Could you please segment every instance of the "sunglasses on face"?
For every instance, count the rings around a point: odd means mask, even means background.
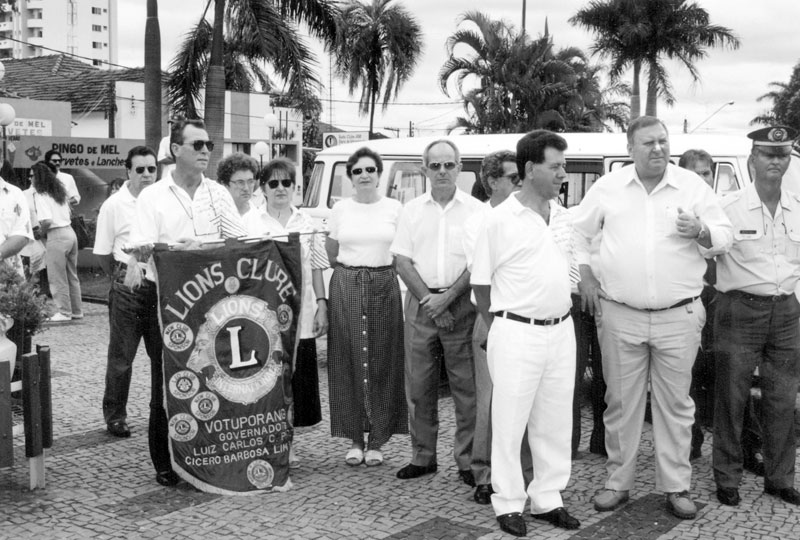
[[[61,163],[61,159],[51,159],[50,162],[54,164],[59,164]]]
[[[369,174],[374,174],[377,170],[377,168],[372,166],[367,166],[369,167],[359,168],[352,168],[351,172],[353,176],[357,176],[359,175],[364,171],[365,171]]]
[[[444,167],[445,170],[452,170],[456,167],[457,163],[455,162],[449,161],[447,162],[430,162],[427,166],[430,170],[437,171]]]
[[[144,173],[146,169],[148,173],[154,174],[157,170],[157,166],[141,166],[139,167],[135,167],[134,169],[135,173],[140,175]]]
[[[196,140],[198,141],[182,143],[185,145],[191,146],[194,150],[200,152],[203,148],[203,146],[206,146],[209,152],[213,151],[215,144],[211,141]]]
[[[280,183],[284,188],[289,188],[293,185],[294,181],[290,179],[284,179],[280,180],[274,179],[275,180],[270,180],[266,183],[270,189],[276,189]]]

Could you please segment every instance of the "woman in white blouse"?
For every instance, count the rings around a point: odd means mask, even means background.
[[[217,170],[217,181],[227,187],[242,218],[249,233],[258,234],[252,232],[260,229],[260,218],[261,210],[255,203],[254,191],[257,184],[258,164],[254,158],[242,153],[234,153],[224,158],[219,162]]]
[[[38,162],[32,166],[32,184],[35,191],[33,198],[36,213],[39,221],[41,233],[46,239],[46,252],[45,257],[51,295],[58,311],[48,320],[52,322],[62,322],[83,318],[81,298],[81,290],[77,272],[78,245],[76,236],[71,226],[71,218],[69,204],[64,186],[57,178],[54,172],[43,162]]]
[[[352,444],[344,459],[348,465],[376,466],[384,462],[381,448],[393,434],[408,433],[408,414],[404,391],[404,339],[401,297],[392,254],[388,250],[394,238],[402,205],[396,200],[382,196],[378,190],[379,177],[383,169],[381,157],[366,146],[356,151],[346,162],[346,173],[353,185],[353,197],[339,201],[333,208],[329,222],[330,233],[326,243],[329,259],[334,268],[330,286],[330,327],[328,343],[329,394],[332,436],[350,439]],[[365,452],[364,432],[368,433]]]
[[[295,168],[292,162],[284,158],[276,158],[266,164],[259,175],[259,183],[267,202],[259,215],[259,222],[254,229],[247,229],[252,234],[269,234],[274,237],[284,237],[293,232],[300,233],[302,265],[302,301],[298,332],[300,333],[292,382],[292,388],[294,400],[292,426],[296,428],[316,425],[322,420],[319,390],[319,380],[315,338],[326,333],[328,328],[327,303],[323,278],[323,270],[329,267],[324,247],[324,232],[317,233],[312,219],[291,204],[295,183]],[[299,463],[295,453],[295,444],[290,447],[290,467],[295,468]]]

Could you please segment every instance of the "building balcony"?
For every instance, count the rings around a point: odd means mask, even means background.
[[[0,22],[0,32],[5,32],[14,30],[13,29],[13,22],[11,21],[7,21],[3,22]]]
[[[43,19],[28,19],[26,23],[27,28],[41,28],[44,26],[43,21]]]
[[[0,50],[8,50],[13,49],[14,45],[14,42],[10,40],[6,39],[2,39],[1,41],[0,39]]]

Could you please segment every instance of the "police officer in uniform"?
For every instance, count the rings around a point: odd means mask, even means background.
[[[757,130],[747,135],[753,142],[749,163],[755,180],[744,189],[725,198],[721,204],[734,227],[734,242],[730,251],[717,257],[717,288],[719,292],[715,317],[716,365],[713,464],[718,499],[723,505],[737,505],[740,500],[738,488],[743,468],[742,435],[743,419],[755,368],[759,370],[762,393],[760,419],[763,430],[763,450],[765,469],[764,492],[791,504],[800,505],[800,492],[794,488],[795,461],[794,410],[800,375],[800,307],[795,292],[800,276],[800,195],[789,192],[782,185],[782,179],[789,166],[795,130],[781,125]]]

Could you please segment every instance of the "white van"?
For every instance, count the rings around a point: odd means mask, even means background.
[[[499,150],[515,150],[517,142],[524,134],[498,134],[494,135],[470,135],[373,140],[346,144],[325,149],[318,154],[302,207],[324,227],[334,203],[352,195],[352,187],[345,171],[346,160],[358,148],[367,146],[381,155],[384,167],[379,186],[381,192],[404,203],[429,190],[427,179],[421,170],[421,154],[425,147],[435,139],[447,138],[456,144],[460,151],[463,168],[458,180],[458,187],[469,194],[478,178],[481,162],[486,154]],[[625,134],[592,133],[560,133],[569,142],[566,154],[568,179],[562,191],[562,203],[568,207],[578,204],[591,185],[603,174],[631,162],[626,149],[627,143]],[[704,149],[715,159],[714,188],[720,194],[738,190],[752,181],[747,162],[752,142],[744,136],[674,134],[670,136],[670,148],[674,163],[687,149]],[[800,193],[800,155],[795,152],[783,184],[796,193]]]

